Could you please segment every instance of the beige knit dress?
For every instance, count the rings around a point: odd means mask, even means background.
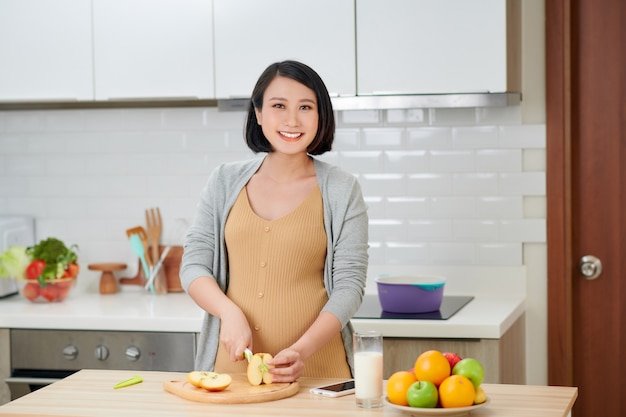
[[[225,235],[229,265],[229,286],[226,294],[244,311],[253,333],[253,352],[265,352],[274,355],[293,344],[313,323],[328,299],[323,280],[323,271],[327,247],[327,241],[323,220],[323,203],[320,189],[316,186],[301,205],[289,214],[272,221],[265,220],[256,215],[250,206],[245,187],[240,193],[228,217],[225,228]],[[318,377],[351,377],[340,332],[328,344],[306,360],[303,376]],[[226,351],[219,345],[215,366],[215,372],[244,373],[247,365],[245,361],[231,362]]]

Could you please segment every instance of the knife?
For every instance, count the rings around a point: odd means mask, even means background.
[[[248,363],[250,362],[253,355],[252,351],[250,349],[246,348],[244,352],[244,357],[247,359]]]

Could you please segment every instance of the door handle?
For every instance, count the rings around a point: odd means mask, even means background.
[[[584,279],[588,280],[592,280],[597,279],[601,275],[602,271],[602,264],[600,260],[596,257],[592,255],[586,255],[581,258],[579,265],[579,270]]]

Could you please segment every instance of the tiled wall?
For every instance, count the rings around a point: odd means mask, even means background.
[[[321,157],[359,176],[370,210],[371,259],[374,264],[489,265],[523,265],[522,246],[525,242],[545,242],[545,125],[522,125],[520,107],[467,109],[425,109],[339,112],[334,151]],[[121,109],[0,112],[0,215],[25,214],[36,216],[38,240],[51,235],[79,245],[83,262],[131,262],[133,258],[124,230],[144,222],[144,208],[160,206],[164,218],[166,243],[179,243],[187,222],[191,221],[199,193],[210,171],[221,162],[252,157],[242,140],[243,112],[219,112],[214,108],[162,108],[158,109]]]

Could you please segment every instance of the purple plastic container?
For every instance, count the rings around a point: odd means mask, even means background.
[[[379,299],[382,309],[387,312],[398,313],[421,313],[437,311],[441,307],[445,282],[445,279],[440,277],[400,276],[385,276],[376,279]]]

